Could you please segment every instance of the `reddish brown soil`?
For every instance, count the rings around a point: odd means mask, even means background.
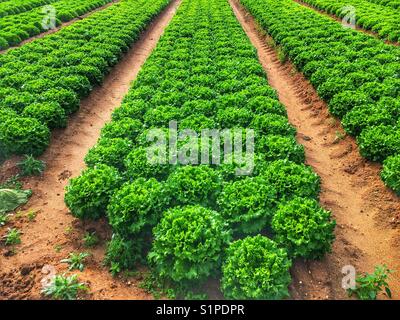
[[[263,33],[254,20],[241,6],[236,0],[230,0],[235,13],[251,41],[258,51],[259,59],[268,75],[270,85],[277,90],[280,100],[287,108],[289,119],[298,131],[297,139],[305,147],[307,163],[318,173],[322,181],[322,189],[320,200],[322,206],[332,211],[333,217],[337,220],[336,240],[333,246],[333,251],[320,261],[297,261],[293,269],[293,284],[291,290],[293,299],[343,299],[347,297],[341,286],[342,277],[341,270],[344,265],[353,265],[358,272],[372,272],[375,265],[384,263],[397,272],[392,275],[390,283],[394,298],[400,299],[400,246],[400,199],[385,187],[379,176],[380,166],[367,161],[360,156],[354,139],[348,136],[341,139],[337,132],[344,133],[338,121],[330,116],[326,105],[319,97],[309,82],[289,62],[282,64],[272,46],[272,41]]]
[[[342,130],[338,122],[329,116],[326,106],[319,98],[309,83],[289,63],[281,64],[272,48],[267,44],[272,42],[260,33],[254,21],[232,0],[235,13],[251,40],[258,50],[260,60],[269,76],[270,84],[277,89],[281,100],[287,107],[290,120],[298,129],[298,140],[305,146],[307,161],[322,178],[321,204],[331,210],[338,224],[333,252],[321,261],[297,261],[292,271],[294,280],[291,290],[293,299],[342,299],[347,297],[341,286],[341,269],[344,265],[353,264],[359,271],[371,271],[376,264],[386,263],[393,269],[399,270],[399,247],[400,203],[398,198],[385,188],[379,177],[379,166],[367,162],[360,157],[353,138],[337,139],[336,132]],[[69,178],[77,176],[84,167],[83,159],[89,148],[94,145],[104,124],[110,117],[112,110],[119,105],[140,68],[156,44],[163,30],[172,17],[180,1],[175,0],[153,23],[139,41],[129,52],[121,63],[116,66],[103,85],[93,91],[89,98],[82,102],[81,109],[70,121],[68,128],[54,133],[51,146],[42,158],[49,165],[43,177],[24,179],[24,186],[34,190],[34,194],[28,205],[22,207],[22,215],[14,215],[10,225],[20,228],[23,232],[21,245],[17,245],[15,256],[7,247],[0,245],[0,299],[40,299],[42,269],[44,265],[53,265],[59,273],[66,272],[67,266],[59,261],[73,251],[90,251],[92,255],[84,272],[79,273],[80,279],[90,284],[90,295],[83,297],[94,299],[152,299],[151,295],[138,287],[141,276],[113,279],[101,263],[104,253],[104,243],[111,234],[105,223],[84,224],[71,216],[63,203],[64,190]],[[94,249],[83,248],[82,237],[86,230],[96,230],[103,242]],[[11,159],[0,168],[0,182],[6,177],[17,172],[15,165],[17,159]],[[392,276],[391,285],[395,298],[400,298],[399,278],[397,273]],[[30,222],[25,215],[31,210],[38,212],[36,218]],[[0,238],[6,231],[3,226],[0,230]]]
[[[47,163],[47,168],[43,176],[38,178],[28,178],[24,180],[24,187],[33,189],[34,194],[28,204],[23,207],[20,214],[14,215],[9,226],[18,227],[22,232],[22,243],[15,247],[16,251],[14,256],[9,248],[0,243],[0,299],[40,299],[42,272],[43,265],[53,265],[59,274],[67,271],[67,264],[61,264],[60,260],[67,257],[70,252],[83,251],[90,251],[92,255],[85,271],[79,274],[80,279],[90,285],[90,299],[149,299],[153,297],[138,287],[141,275],[125,279],[114,279],[102,264],[105,241],[109,238],[110,233],[105,223],[84,224],[71,216],[64,203],[64,189],[70,177],[78,176],[85,166],[83,160],[89,148],[95,144],[99,136],[100,130],[109,119],[113,110],[121,104],[122,99],[129,89],[131,81],[135,79],[142,65],[156,45],[165,28],[174,15],[181,0],[173,0],[169,6],[156,18],[139,40],[106,78],[102,86],[95,89],[88,98],[82,101],[80,111],[70,119],[68,127],[53,134],[51,145],[41,159]],[[87,230],[96,230],[102,240],[100,245],[92,250],[83,247],[82,238]],[[0,181],[16,171],[15,165],[16,159],[12,159],[3,165],[0,171]],[[37,212],[36,218],[30,222],[25,214],[32,210]],[[1,227],[0,237],[6,233],[6,227]]]
[[[5,50],[0,50],[0,54],[6,53],[6,52],[10,50],[21,46],[36,39],[41,38],[49,34],[50,34],[54,33],[67,26],[70,25],[79,20],[81,20],[91,15],[96,12],[104,9],[120,1],[121,0],[113,0],[112,2],[108,3],[105,5],[97,8],[83,15],[77,17],[67,22],[63,23],[55,28],[39,34],[33,37],[31,37],[23,41],[17,45],[9,48]]]
[[[299,4],[314,10],[325,16],[326,16],[336,21],[341,22],[342,22],[342,19],[335,15],[331,14],[328,13],[323,10],[322,10],[300,0],[292,0]],[[357,25],[356,27],[355,25],[355,29],[366,34],[373,36],[383,41],[387,44],[398,46],[400,45],[400,43],[381,39],[377,33],[370,30],[364,29],[364,28]]]

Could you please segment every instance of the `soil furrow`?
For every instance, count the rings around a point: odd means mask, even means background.
[[[78,176],[85,167],[83,159],[90,148],[96,143],[101,129],[110,118],[113,110],[120,105],[132,82],[136,77],[141,67],[156,45],[164,30],[174,15],[181,0],[173,0],[170,4],[151,24],[118,65],[113,68],[101,87],[94,89],[90,96],[81,102],[81,109],[76,115],[70,118],[67,129],[54,131],[51,144],[41,159],[47,163],[47,169],[41,178],[27,178],[24,182],[24,187],[34,189],[34,195],[23,209],[24,214],[31,210],[38,211],[34,221],[30,222],[15,218],[13,224],[22,230],[22,244],[17,247],[16,255],[7,257],[8,253],[5,247],[0,247],[0,299],[40,299],[42,268],[46,264],[55,267],[58,273],[66,272],[67,268],[66,264],[60,264],[60,260],[67,257],[71,251],[89,251],[81,245],[84,232],[95,230],[102,240],[101,245],[90,251],[92,256],[84,272],[80,274],[80,279],[90,284],[91,298],[96,299],[152,299],[150,295],[138,287],[138,278],[121,281],[113,279],[106,267],[102,266],[105,239],[110,236],[106,222],[85,223],[73,218],[64,204],[64,189],[70,177]],[[4,164],[3,169],[11,171],[15,169],[15,158]]]
[[[367,161],[360,156],[354,138],[344,135],[339,122],[330,116],[326,105],[319,97],[309,82],[294,67],[290,62],[282,64],[273,48],[273,41],[260,29],[255,21],[236,0],[230,0],[233,9],[243,28],[258,51],[259,58],[268,76],[270,85],[277,90],[280,100],[287,108],[289,119],[298,131],[297,140],[305,147],[307,163],[320,175],[322,183],[320,201],[323,206],[331,211],[337,222],[336,237],[332,252],[320,261],[297,261],[293,269],[294,281],[291,290],[293,299],[346,299],[346,293],[341,286],[343,275],[341,271],[343,266],[350,265],[355,267],[357,272],[372,272],[375,265],[386,263],[393,270],[400,270],[399,232],[400,216],[400,199],[385,187],[379,176],[380,166]],[[390,284],[395,298],[400,298],[400,284],[398,271],[391,278]]]

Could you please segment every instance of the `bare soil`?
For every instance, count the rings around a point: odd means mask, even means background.
[[[106,267],[102,265],[105,242],[111,235],[106,223],[98,223],[86,224],[73,218],[64,204],[64,189],[70,177],[78,176],[85,167],[83,159],[89,149],[96,143],[101,129],[110,118],[113,110],[120,105],[132,82],[136,77],[141,67],[156,45],[165,28],[174,15],[181,0],[173,0],[169,6],[159,15],[141,36],[139,40],[107,77],[101,87],[95,88],[88,98],[82,101],[80,110],[69,121],[67,129],[54,132],[51,145],[41,159],[47,163],[47,169],[42,177],[32,177],[24,179],[24,187],[32,189],[34,193],[29,202],[13,217],[9,227],[17,227],[22,231],[21,244],[16,246],[14,251],[0,243],[0,299],[42,299],[40,292],[42,288],[40,281],[46,275],[41,271],[45,265],[53,266],[59,274],[67,271],[67,265],[60,263],[60,260],[66,258],[71,251],[90,251],[92,255],[86,269],[82,273],[78,272],[81,281],[87,282],[90,286],[90,296],[84,298],[99,299],[152,299],[151,295],[138,287],[142,275],[117,279],[112,278]],[[101,244],[94,249],[89,250],[83,247],[82,239],[86,231],[96,230],[101,239]],[[6,162],[0,169],[0,182],[17,172],[16,163],[19,159],[15,158]],[[26,214],[34,210],[37,214],[33,221],[29,221]],[[6,227],[1,227],[0,237],[6,233]]]
[[[400,249],[400,200],[395,194],[385,187],[379,176],[380,165],[369,162],[361,157],[354,139],[345,135],[338,121],[330,116],[326,105],[318,96],[311,84],[295,68],[290,62],[281,63],[273,47],[273,41],[264,33],[254,20],[236,0],[229,0],[234,11],[243,28],[258,51],[259,59],[267,73],[270,85],[277,90],[281,102],[286,106],[290,122],[298,129],[297,141],[305,146],[306,161],[322,179],[321,205],[330,210],[337,223],[336,236],[332,252],[320,261],[297,261],[292,271],[294,280],[291,290],[293,299],[346,299],[347,295],[341,286],[343,275],[341,271],[343,266],[352,265],[359,272],[372,272],[375,265],[384,263],[397,272],[392,275],[390,283],[395,300],[400,298]]]

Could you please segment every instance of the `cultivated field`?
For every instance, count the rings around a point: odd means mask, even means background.
[[[399,125],[400,107],[400,2],[396,0],[86,0],[67,1],[61,0],[0,0],[0,300],[21,299],[274,299],[400,299],[400,129]]]

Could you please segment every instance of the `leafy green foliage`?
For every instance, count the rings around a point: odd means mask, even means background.
[[[32,190],[11,189],[5,189],[4,190],[2,185],[1,187],[0,185],[0,213],[6,213],[10,211],[14,210],[21,205],[27,203],[29,198],[32,194]],[[11,187],[12,182],[8,182],[6,186],[4,186],[5,187],[9,187],[8,184]]]
[[[101,132],[101,136],[104,138],[127,138],[133,141],[135,140],[138,134],[142,132],[143,128],[143,124],[138,120],[129,118],[125,118],[118,121],[114,121],[105,125]]]
[[[132,269],[137,262],[142,262],[143,260],[142,256],[143,244],[141,241],[137,241],[125,238],[118,234],[113,234],[111,241],[107,245],[106,255],[105,256],[104,263],[109,266],[114,275],[119,272],[126,269]]]
[[[228,248],[226,252],[226,258],[222,268],[223,278],[222,276],[221,285],[224,296],[229,299],[281,299],[289,296],[288,287],[291,281],[289,270],[291,266],[291,262],[287,255],[285,249],[279,248],[277,244],[273,241],[261,235],[258,235],[253,237],[249,237],[233,242]]]
[[[23,154],[31,154],[35,156],[40,155],[47,147],[50,141],[50,132],[48,128],[37,120],[32,118],[25,118],[17,117],[5,121],[5,122],[0,123],[0,143],[9,153],[22,155]]]
[[[83,242],[84,246],[88,248],[92,248],[99,244],[100,240],[96,233],[97,232],[86,232],[83,238]]]
[[[328,104],[330,112],[341,119],[346,132],[358,136],[357,141],[362,155],[370,160],[382,162],[388,157],[400,153],[398,128],[399,110],[399,79],[398,48],[362,33],[356,33],[351,29],[343,29],[340,24],[318,13],[290,0],[275,1],[271,0],[240,0],[241,4],[254,16],[262,29],[268,33],[295,65],[310,81],[320,95]],[[393,41],[399,40],[397,8],[386,7],[387,1],[382,0],[355,0],[350,4],[356,9],[357,15],[356,24],[377,33],[379,37]],[[345,10],[348,4],[341,0],[333,2],[328,0],[308,0],[304,2],[342,18],[350,12]]]
[[[42,123],[48,126],[50,129],[55,128],[65,128],[67,124],[67,120],[65,112],[63,108],[57,103],[36,103],[28,106],[23,110],[22,115],[28,118],[34,118],[38,120]]]
[[[227,2],[219,0],[183,1],[156,48],[146,62],[120,107],[113,112],[112,120],[102,131],[102,138],[85,159],[92,170],[105,163],[118,169],[124,183],[115,187],[110,202],[108,194],[101,209],[108,205],[108,219],[115,234],[108,247],[106,261],[112,274],[116,275],[125,269],[129,269],[146,257],[153,271],[151,290],[157,297],[166,296],[193,298],[204,297],[202,284],[210,277],[218,277],[225,248],[229,245],[232,232],[237,236],[269,231],[270,223],[278,204],[298,196],[319,198],[319,178],[310,168],[303,165],[304,149],[295,140],[296,129],[289,123],[285,108],[279,101],[277,92],[270,87],[256,53]],[[105,47],[98,40],[95,58],[88,47],[86,51],[91,57],[85,57],[81,51],[67,54],[66,59],[71,66],[61,72],[64,77],[70,73],[86,77],[92,86],[99,80],[99,71],[104,75],[113,64],[122,42],[127,50],[132,33],[128,33],[104,34]],[[222,155],[221,162],[201,163],[198,155],[191,152],[204,148],[201,129],[226,129],[233,133],[233,128],[245,131],[243,127],[255,130],[255,155],[251,154],[251,146],[245,146],[247,153],[235,154],[227,148]],[[258,298],[269,296],[277,298],[287,296],[288,270],[282,251],[272,249],[271,259],[276,256],[282,258],[281,274],[276,268],[269,283],[253,294]],[[173,145],[167,143],[175,134],[169,127],[171,119],[178,122],[178,154],[176,163]],[[312,61],[317,50],[319,59],[330,52],[326,49],[320,53],[315,47],[298,59],[300,65]],[[59,65],[53,54],[44,61],[46,65]],[[346,63],[350,58],[328,60],[332,64]],[[333,84],[331,89],[328,85],[325,91],[331,95],[340,87]],[[329,72],[322,72],[316,79],[328,81]],[[77,83],[71,81],[70,86],[77,92],[84,88]],[[94,68],[75,68],[80,60]],[[1,70],[7,77],[7,83],[14,80],[8,70]],[[165,137],[168,147],[154,148]],[[116,139],[128,139],[132,144],[123,146],[121,141]],[[32,82],[31,87],[42,87],[44,83]],[[369,80],[354,75],[354,79],[360,82]],[[282,53],[289,58],[289,52],[282,45]],[[308,69],[315,71],[325,63]],[[158,135],[152,135],[156,131],[163,135],[160,140]],[[71,204],[83,205],[71,199]],[[246,142],[246,135],[242,135],[242,142]],[[153,248],[147,252],[153,240]],[[346,74],[355,71],[346,69]],[[254,283],[263,281],[255,278]]]
[[[5,213],[1,212],[0,213],[0,227],[1,227],[5,225],[9,222],[9,215]]]
[[[199,204],[206,206],[215,207],[215,201],[218,194],[221,190],[221,177],[217,171],[207,166],[201,165],[199,166],[182,166],[177,168],[168,178],[166,182],[166,187],[171,197],[172,202],[178,205],[195,204]]]
[[[79,292],[86,292],[90,289],[83,283],[80,283],[77,275],[68,276],[64,275],[56,275],[49,286],[45,287],[42,291],[43,295],[59,300],[76,300]]]
[[[22,176],[34,176],[32,175],[38,176],[42,174],[45,169],[45,164],[43,161],[35,159],[32,155],[27,155],[23,160],[18,163],[18,166],[21,171]]]
[[[148,149],[144,147],[140,146],[133,149],[126,157],[124,163],[126,170],[126,176],[129,180],[133,180],[139,177],[148,178],[154,177],[160,180],[162,180],[166,178],[171,170],[170,166],[167,164],[160,164],[157,160],[157,154],[153,164],[152,159],[149,155]]]
[[[357,139],[361,155],[373,161],[382,161],[389,156],[394,155],[400,152],[400,131],[394,126],[385,126],[381,125],[363,130]]]
[[[86,258],[90,256],[90,254],[86,252],[83,252],[79,253],[70,253],[68,258],[66,259],[61,260],[61,263],[65,263],[69,264],[69,269],[70,271],[75,270],[83,271],[85,267],[84,263]]]
[[[198,206],[176,207],[165,212],[161,221],[154,229],[154,237],[153,246],[148,256],[149,263],[153,269],[161,278],[165,278],[175,282],[185,283],[186,282],[201,282],[218,270],[221,264],[223,250],[229,243],[231,236],[226,224],[221,216],[216,212],[197,205]]]
[[[253,128],[258,132],[263,134],[272,135],[282,135],[295,136],[297,130],[289,123],[287,118],[283,116],[274,114],[264,114],[262,115],[256,115],[253,119],[251,126]]]
[[[147,180],[140,178],[131,183],[127,183],[114,193],[107,208],[107,214],[110,224],[118,233],[130,235],[136,235],[146,233],[150,233],[152,228],[158,223],[161,218],[161,214],[167,206],[169,201],[164,185],[153,178]]]
[[[101,83],[104,77],[122,56],[122,52],[127,50],[156,14],[160,12],[169,2],[168,0],[158,0],[143,4],[141,0],[127,0],[117,5],[112,5],[91,15],[57,32],[3,54],[0,59],[0,109],[9,108],[18,113],[3,120],[3,116],[0,112],[0,159],[16,154],[32,154],[36,156],[42,154],[48,145],[50,136],[49,128],[64,128],[67,124],[67,116],[79,109],[79,99],[87,96],[96,84]],[[25,39],[46,31],[40,22],[43,17],[42,8],[36,8],[29,12],[25,7],[20,15],[9,14],[1,19],[0,47],[5,48],[19,43]],[[56,24],[69,20],[112,1],[110,0],[81,0],[73,1],[35,0],[36,3],[53,3],[57,12]],[[132,138],[139,129],[138,120],[125,119],[112,128],[106,127],[104,135],[108,137]],[[0,17],[2,12],[0,3]],[[131,23],[127,24],[128,19]]]
[[[371,275],[367,273],[358,275],[356,279],[356,287],[348,289],[349,296],[356,295],[359,299],[364,300],[376,300],[380,292],[384,290],[387,296],[390,298],[392,297],[391,291],[387,282],[388,277],[393,271],[389,269],[384,265],[380,266],[376,266],[374,271]]]
[[[296,164],[287,160],[278,160],[270,163],[260,175],[265,179],[266,183],[272,185],[276,190],[280,199],[289,199],[295,196],[316,198],[317,200],[320,189],[320,178],[313,172],[311,168],[302,164]]]
[[[124,164],[124,160],[131,150],[133,146],[131,140],[124,138],[101,138],[95,146],[91,148],[85,157],[85,162],[87,166],[92,168],[99,164],[102,164],[117,168],[121,171],[123,171],[125,167]]]
[[[330,252],[331,246],[334,239],[334,232],[335,222],[330,220],[330,212],[325,210],[319,206],[318,202],[312,199],[296,197],[290,201],[280,205],[272,220],[272,226],[275,236],[275,240],[279,245],[284,246],[293,257],[302,257],[310,259],[317,259],[322,257],[326,252]]]
[[[398,194],[400,195],[400,155],[395,155],[397,156],[392,156],[387,158],[383,163],[383,168],[381,172],[381,177],[385,184],[392,189]]]
[[[292,136],[267,135],[258,138],[256,146],[256,153],[258,150],[266,161],[272,161],[282,159],[286,159],[294,162],[299,164],[305,162],[305,156],[304,147],[298,143]]]
[[[84,171],[81,176],[74,179],[71,179],[69,185],[66,187],[65,202],[68,207],[71,211],[73,215],[82,219],[96,219],[105,216],[106,208],[113,193],[120,185],[121,179],[116,169],[105,165],[99,165],[94,168],[90,168]]]
[[[4,241],[6,245],[13,245],[20,244],[21,242],[20,234],[21,236],[21,234],[19,230],[15,228],[9,228],[5,236],[4,237]]]
[[[221,214],[224,219],[234,231],[240,234],[246,234],[258,232],[267,227],[276,208],[277,200],[277,195],[275,189],[267,184],[262,177],[247,177],[243,179],[225,184],[222,191],[217,200]]]

